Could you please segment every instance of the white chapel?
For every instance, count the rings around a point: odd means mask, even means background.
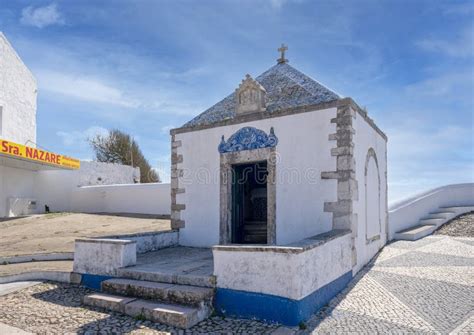
[[[357,272],[387,241],[387,137],[367,114],[350,98],[344,98],[291,66],[284,54],[286,47],[281,47],[281,55],[276,64],[255,78],[248,74],[231,94],[179,128],[172,130],[172,177],[171,182],[172,204],[172,227],[180,229],[180,244],[190,246],[237,245],[285,245],[336,229],[349,229],[352,233],[352,265]]]

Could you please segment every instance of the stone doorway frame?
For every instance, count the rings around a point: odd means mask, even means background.
[[[232,230],[232,166],[237,164],[254,163],[263,161],[267,161],[267,245],[276,245],[276,161],[277,159],[275,146],[267,148],[261,148],[257,149],[223,153],[220,154],[220,224],[219,235],[220,245],[224,245],[231,244],[232,238],[231,234]]]

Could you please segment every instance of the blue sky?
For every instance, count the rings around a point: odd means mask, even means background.
[[[256,77],[276,62],[278,46],[283,42],[289,45],[288,57],[291,65],[344,96],[349,96],[368,109],[369,114],[389,137],[389,193],[391,201],[441,184],[474,181],[473,142],[474,79],[474,6],[472,1],[316,1],[292,0],[214,1],[53,1],[0,0],[0,28],[38,80],[38,144],[48,149],[83,159],[94,158],[86,139],[109,128],[119,128],[133,135],[152,164],[167,173],[169,166],[169,129],[181,125],[234,90],[247,72]]]

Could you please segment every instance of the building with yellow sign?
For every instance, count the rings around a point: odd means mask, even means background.
[[[34,77],[7,40],[5,36],[0,31],[0,217],[21,215],[33,213],[44,210],[38,207],[37,200],[40,196],[35,187],[38,176],[43,170],[66,170],[79,169],[80,161],[70,157],[44,150],[36,146],[36,113],[37,85]]]

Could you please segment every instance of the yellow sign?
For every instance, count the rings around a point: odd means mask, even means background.
[[[80,161],[76,159],[66,156],[53,153],[39,149],[34,148],[26,146],[12,142],[4,140],[0,140],[0,154],[11,156],[17,158],[46,164],[65,168],[70,169],[80,169]]]

